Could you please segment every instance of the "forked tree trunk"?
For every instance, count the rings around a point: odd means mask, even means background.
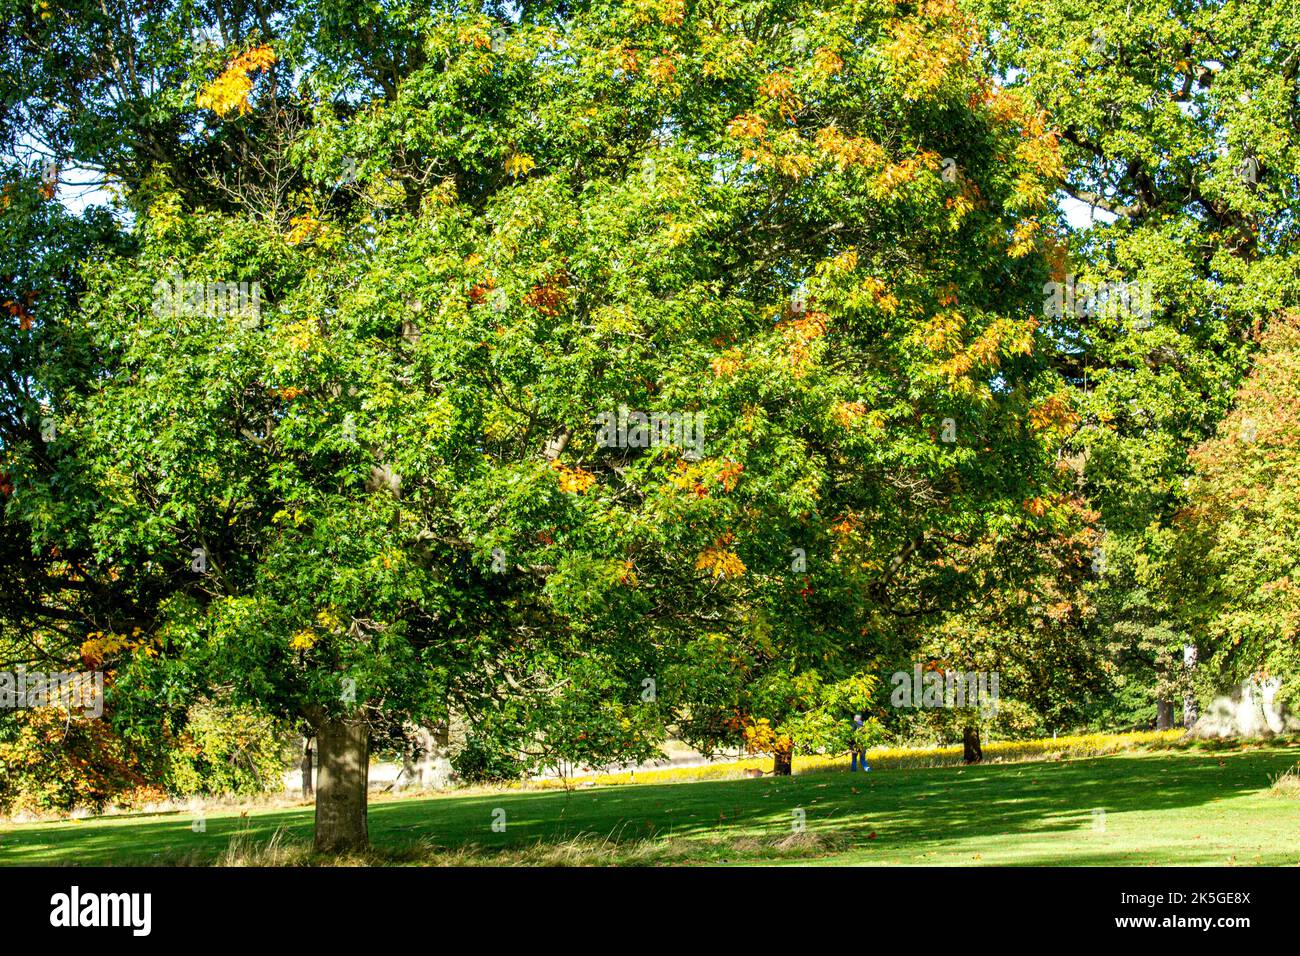
[[[366,850],[368,846],[367,805],[369,746],[369,732],[366,723],[332,719],[321,721],[316,728],[318,770],[315,806],[315,833],[314,848],[316,852],[334,854]]]
[[[305,735],[303,739],[301,763],[302,785],[304,798],[311,798],[313,794],[313,750],[311,737]]]
[[[963,761],[967,764],[978,763],[982,761],[982,749],[978,727],[968,726],[963,729]]]
[[[776,776],[788,776],[792,774],[792,747],[788,747],[774,752],[774,759],[773,774]]]
[[[405,779],[404,787],[414,787],[422,789],[443,789],[451,783],[452,770],[449,758],[450,752],[450,725],[444,722],[433,726],[419,725],[406,727],[408,744],[403,753],[403,766],[402,775]]]

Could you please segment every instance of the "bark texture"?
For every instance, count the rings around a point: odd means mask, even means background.
[[[328,718],[318,725],[316,734],[318,767],[315,809],[315,852],[333,854],[362,851],[368,848],[367,802],[369,751],[369,729],[364,722]]]

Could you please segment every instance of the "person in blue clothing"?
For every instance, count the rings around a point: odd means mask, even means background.
[[[859,759],[862,771],[870,771],[870,767],[867,763],[865,751],[861,750],[858,743],[855,739],[851,745],[851,771],[858,771]],[[853,720],[854,732],[859,731],[864,725],[863,716],[859,713],[854,715]]]

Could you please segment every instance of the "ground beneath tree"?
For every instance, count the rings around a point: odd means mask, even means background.
[[[575,764],[563,768],[563,772],[549,771],[532,779],[542,780],[563,778],[578,781],[605,773],[628,772],[634,773],[672,768],[678,769],[728,763],[743,759],[747,756],[742,750],[709,757],[679,741],[669,740],[663,746],[664,757],[658,759],[637,763],[616,763],[594,766]],[[369,782],[371,791],[401,790],[408,785],[401,762],[386,760],[374,760],[369,767]],[[302,778],[301,769],[288,769],[282,774],[285,794],[302,794]]]
[[[833,771],[791,777],[594,788],[572,791],[508,791],[375,800],[370,810],[370,830],[378,862],[436,863],[521,862],[812,862],[823,864],[1295,865],[1300,862],[1300,798],[1273,791],[1272,779],[1300,761],[1300,745],[1211,745],[1048,762],[880,771],[867,775]],[[294,850],[280,862],[305,862],[312,821],[310,808],[208,816],[200,833],[185,814],[104,818],[77,823],[11,825],[0,828],[0,860],[7,864],[86,865],[118,863],[216,862],[237,842],[241,859],[272,841]]]

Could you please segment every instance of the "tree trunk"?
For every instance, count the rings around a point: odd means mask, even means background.
[[[318,760],[317,787],[315,806],[315,852],[332,854],[366,850],[368,846],[367,804],[369,748],[369,730],[364,722],[329,719],[320,722],[316,729]]]
[[[311,798],[313,794],[313,750],[311,737],[305,736],[303,740],[301,764],[303,798]]]
[[[982,750],[978,728],[974,726],[968,726],[963,729],[963,761],[967,764],[978,763],[982,761]]]
[[[414,725],[406,727],[408,743],[403,752],[403,766],[404,788],[443,789],[450,785],[452,774],[450,759],[450,729],[446,722],[434,726]]]
[[[1173,717],[1174,711],[1172,701],[1162,699],[1157,701],[1156,730],[1170,730],[1173,726]]]
[[[792,774],[792,747],[777,750],[774,754],[774,759],[773,774],[776,776],[788,776]]]
[[[1183,709],[1183,726],[1188,729],[1192,728],[1196,722],[1198,714],[1196,698],[1190,688],[1192,674],[1196,668],[1198,653],[1195,645],[1187,644],[1184,648],[1184,666],[1187,677],[1187,688],[1184,692]]]

